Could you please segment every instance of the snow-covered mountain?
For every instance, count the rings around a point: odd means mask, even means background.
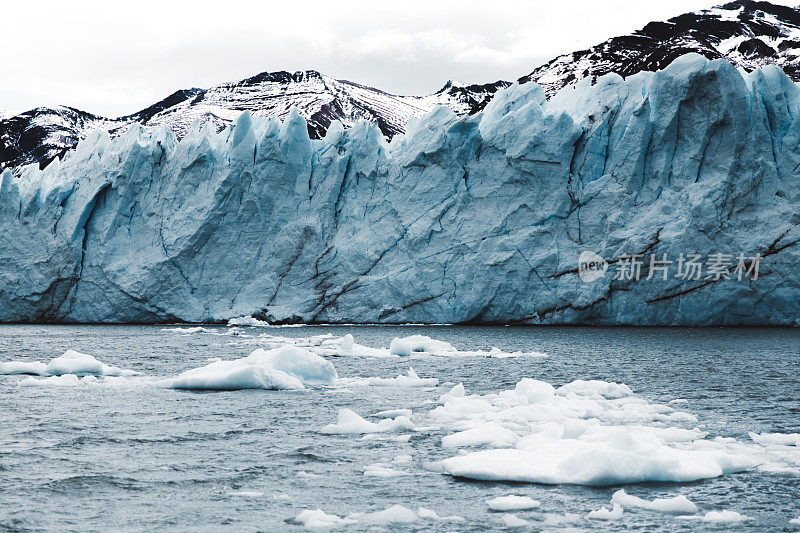
[[[320,138],[334,119],[348,127],[361,119],[374,120],[387,138],[403,132],[409,118],[423,115],[437,105],[444,105],[459,114],[471,114],[483,108],[498,89],[510,85],[503,81],[486,84],[460,85],[449,82],[440,90],[428,96],[400,96],[348,81],[335,79],[315,71],[289,72],[265,72],[238,82],[222,84],[211,88],[182,90],[135,114],[112,119],[68,107],[38,108],[13,117],[0,118],[0,170],[11,167],[17,174],[23,165],[34,163],[45,164],[70,149],[93,128],[108,129],[113,136],[121,134],[134,123],[150,126],[167,125],[181,137],[194,120],[211,121],[219,131],[245,109],[255,116],[274,115],[282,119],[294,106],[307,121],[311,138]],[[534,81],[540,84],[548,97],[570,83],[586,77],[594,78],[612,71],[625,76],[641,71],[652,71],[664,67],[681,54],[696,52],[710,59],[725,58],[736,66],[749,70],[768,64],[778,64],[794,81],[800,81],[800,9],[747,0],[740,0],[713,9],[681,15],[664,22],[653,22],[631,35],[615,37],[589,49],[562,55],[521,78],[520,82]]]
[[[32,163],[45,164],[72,148],[92,129],[106,129],[114,136],[122,134],[134,123],[149,126],[167,125],[180,139],[195,120],[208,121],[220,130],[245,110],[256,116],[273,116],[284,118],[293,106],[306,119],[311,137],[320,138],[334,119],[349,127],[362,118],[376,122],[383,134],[389,138],[402,131],[410,118],[423,115],[438,105],[443,105],[460,114],[467,114],[481,108],[497,89],[509,86],[508,82],[501,81],[482,85],[459,85],[449,81],[441,90],[426,96],[399,96],[344,80],[338,80],[315,71],[289,72],[264,72],[236,83],[222,84],[205,90],[196,88],[178,91],[165,99],[133,115],[110,119],[68,107],[38,108],[0,121],[0,172],[5,168],[20,169],[24,165]]]
[[[534,81],[543,86],[548,97],[566,85],[587,77],[595,78],[611,72],[626,76],[642,71],[654,71],[665,67],[682,54],[694,52],[710,59],[724,58],[734,65],[749,70],[769,64],[779,65],[792,80],[800,82],[800,8],[775,5],[768,2],[748,0],[738,0],[715,8],[681,15],[662,22],[652,22],[631,34],[612,38],[588,49],[559,56],[520,79],[521,82]]]
[[[249,314],[272,321],[656,324],[661,325],[800,325],[798,265],[800,254],[800,88],[775,65],[744,73],[727,62],[689,53],[658,72],[642,72],[625,78],[612,74],[566,87],[548,100],[537,83],[515,84],[498,92],[481,113],[460,116],[443,107],[408,123],[406,132],[387,143],[378,126],[362,120],[349,129],[332,125],[323,139],[310,139],[307,121],[291,111],[283,121],[243,113],[221,133],[208,123],[191,128],[179,142],[169,127],[145,129],[135,125],[116,139],[97,131],[42,171],[32,165],[17,178],[8,170],[0,178],[0,321],[147,322],[224,320]],[[588,280],[579,264],[593,264]]]

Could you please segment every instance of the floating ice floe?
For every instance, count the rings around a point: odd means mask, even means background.
[[[84,354],[73,350],[67,350],[63,355],[52,360],[45,369],[47,374],[56,375],[72,374],[78,376],[92,375],[99,376],[127,376],[136,375],[137,372],[130,370],[126,370],[104,364],[88,354]]]
[[[216,330],[209,329],[201,326],[195,326],[193,327],[180,327],[162,328],[161,331],[166,332],[177,333],[183,335],[189,335],[199,333],[216,333]]]
[[[478,350],[458,350],[447,342],[436,340],[424,335],[413,335],[408,337],[394,338],[390,344],[389,353],[397,356],[430,355],[452,357],[478,357],[501,358],[532,357],[547,357],[546,353],[534,351],[528,352],[517,351],[513,352],[505,352],[494,346],[490,351]]]
[[[320,509],[304,510],[295,517],[293,521],[310,529],[327,529],[339,526],[354,524],[358,522],[352,519],[342,518],[336,515],[326,513]]]
[[[47,365],[41,362],[35,361],[30,362],[26,361],[12,361],[10,362],[0,363],[0,375],[15,375],[19,374],[26,375],[45,375]]]
[[[422,520],[428,520],[460,522],[465,520],[459,516],[441,516],[433,510],[421,507],[417,512],[402,505],[397,504],[383,510],[369,513],[355,513],[342,517],[332,514],[327,514],[322,509],[304,510],[294,518],[293,522],[304,526],[310,529],[327,529],[342,526],[358,524],[376,525],[391,524],[413,523]]]
[[[394,378],[366,377],[342,378],[337,383],[343,386],[375,386],[398,387],[433,387],[437,386],[439,382],[438,378],[422,378],[415,372],[413,368],[409,368],[406,374],[401,374]]]
[[[697,418],[664,405],[653,404],[635,396],[627,385],[597,381],[576,381],[555,389],[549,383],[523,378],[514,389],[486,395],[466,395],[460,385],[440,397],[438,406],[428,414],[432,420],[456,432],[441,439],[444,447],[483,445],[492,448],[463,454],[442,461],[443,470],[453,476],[484,480],[529,482],[551,484],[565,483],[598,486],[655,481],[689,482],[753,468],[765,460],[764,447],[742,444],[733,439],[706,439],[706,433],[695,426]],[[687,502],[669,501],[653,504],[666,507]]]
[[[380,477],[384,478],[389,477],[404,476],[411,475],[407,472],[392,468],[391,466],[379,463],[375,463],[367,466],[364,471],[364,476],[371,477]]]
[[[737,523],[752,520],[753,518],[734,511],[726,510],[720,511],[711,511],[701,516],[681,516],[677,518],[689,520],[700,520],[705,522],[718,523]]]
[[[494,347],[485,355],[492,358],[515,358],[522,357],[541,358],[548,357],[548,353],[536,351],[524,352],[520,351],[510,352],[505,352],[496,347]],[[477,355],[483,355],[483,352],[478,352]]]
[[[406,337],[400,338],[395,338],[391,341],[389,350],[391,354],[402,356],[409,356],[413,353],[417,352],[430,353],[455,352],[457,351],[453,346],[446,342],[435,340],[427,336],[421,335],[414,335]]]
[[[370,513],[356,513],[350,515],[346,518],[355,520],[360,523],[371,524],[414,523],[419,519],[418,514],[405,506],[396,504],[384,510]]]
[[[359,344],[355,342],[353,335],[348,333],[342,337],[322,339],[318,346],[320,355],[343,356],[374,357],[392,357],[393,355],[385,348],[375,348]],[[313,342],[314,338],[309,339]]]
[[[496,447],[504,447],[513,446],[517,441],[519,437],[512,431],[494,422],[487,422],[476,427],[455,433],[442,438],[442,446],[446,448],[478,446],[485,445],[490,445]]]
[[[770,433],[750,433],[749,435],[752,440],[764,449],[763,461],[758,467],[761,471],[780,474],[787,474],[800,475],[800,434],[794,433],[790,434]]]
[[[90,385],[97,384],[99,380],[94,375],[88,375],[81,378],[72,374],[66,374],[64,375],[47,377],[38,379],[30,377],[23,380],[19,383],[19,387],[75,387],[83,385]]]
[[[800,447],[800,434],[796,433],[789,434],[771,433],[763,433],[757,434],[752,432],[748,434],[753,441],[765,447],[772,446],[793,446]]]
[[[279,336],[265,333],[261,333],[256,338],[248,338],[244,342],[257,345],[263,348],[273,348],[288,345],[292,345],[304,348],[318,355],[327,357],[332,356],[387,357],[398,357],[389,353],[387,348],[375,348],[358,344],[350,333],[340,337],[335,337],[330,333],[308,337],[291,337]]]
[[[394,418],[398,416],[405,416],[410,418],[414,412],[410,409],[394,409],[392,410],[386,410],[375,413],[375,416],[383,418]]]
[[[250,338],[246,342],[268,348],[286,345],[293,345],[305,348],[321,356],[327,356],[342,357],[346,356],[369,357],[430,357],[434,356],[449,357],[476,357],[499,358],[531,357],[536,358],[547,357],[546,353],[533,351],[529,352],[505,352],[494,346],[490,351],[478,350],[458,350],[446,342],[437,340],[421,335],[393,339],[389,348],[368,346],[357,343],[350,332],[342,337],[335,337],[330,333],[308,337],[286,337],[262,333],[256,338]]]
[[[541,502],[525,496],[511,495],[497,497],[486,501],[489,508],[494,511],[526,510],[536,508],[540,506]]]
[[[516,528],[525,527],[531,524],[529,521],[522,519],[511,513],[503,513],[501,517],[506,528]]]
[[[544,518],[542,525],[546,527],[561,527],[582,522],[582,517],[577,514],[567,512],[563,515],[551,513],[544,514]]]
[[[623,507],[615,502],[610,510],[606,507],[602,507],[599,509],[592,511],[587,514],[587,518],[590,519],[612,521],[620,520],[623,515]]]
[[[412,429],[413,425],[410,419],[404,416],[399,416],[393,419],[389,418],[382,419],[377,423],[370,422],[351,410],[346,408],[338,410],[338,416],[337,423],[324,426],[320,429],[320,433],[331,434],[359,434],[376,433],[394,431],[400,429]]]
[[[102,363],[91,355],[82,353],[72,350],[67,350],[60,356],[53,359],[47,364],[36,361],[13,361],[0,364],[0,374],[24,374],[42,376],[60,376],[71,375],[77,378],[85,376],[133,376],[139,374],[135,371],[122,369]],[[60,384],[69,385],[78,384],[74,379],[54,380],[50,379],[47,384],[51,385]],[[22,382],[29,386],[33,380],[29,379]]]
[[[402,455],[397,455],[392,461],[393,464],[409,464],[413,462],[413,458],[411,455],[405,454],[400,454]]]
[[[620,489],[612,495],[611,504],[618,504],[624,508],[640,508],[659,512],[670,513],[696,513],[698,509],[696,505],[683,495],[679,495],[671,498],[657,498],[651,501],[646,500],[626,493],[624,489]]]
[[[465,520],[463,517],[457,515],[445,516],[441,516],[434,511],[423,507],[419,507],[417,514],[421,519],[425,519],[441,521],[448,521],[461,522]]]
[[[790,524],[800,525],[800,517],[797,518],[789,520]]]
[[[576,380],[558,388],[558,393],[564,396],[571,394],[579,396],[585,396],[597,398],[612,399],[618,399],[633,396],[633,392],[627,385],[612,382],[608,382],[597,380]]]
[[[308,386],[333,385],[338,377],[333,365],[321,357],[301,348],[293,346],[285,346],[269,350],[257,349],[245,358],[229,361],[217,361],[205,366],[184,372],[175,378],[162,381],[162,385],[172,388],[198,390],[283,389],[296,390],[303,389]]]

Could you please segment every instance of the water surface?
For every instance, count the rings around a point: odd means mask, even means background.
[[[154,530],[303,531],[289,521],[302,510],[319,508],[336,515],[383,510],[393,504],[433,509],[441,515],[461,515],[466,521],[458,524],[424,521],[388,529],[420,531],[488,531],[503,528],[500,518],[487,510],[484,500],[513,492],[542,501],[541,509],[516,513],[537,528],[543,513],[586,513],[608,503],[614,488],[475,482],[456,479],[436,471],[430,464],[456,453],[441,447],[442,430],[415,432],[408,442],[366,441],[351,435],[321,435],[319,428],[336,420],[337,410],[345,406],[365,416],[386,409],[408,408],[423,414],[451,386],[462,381],[469,393],[488,393],[512,388],[523,377],[537,378],[557,386],[579,378],[624,382],[639,396],[661,404],[680,397],[689,401],[680,408],[697,416],[705,431],[750,442],[748,432],[800,433],[800,331],[788,329],[710,329],[650,328],[322,326],[293,328],[242,328],[250,335],[265,333],[290,337],[352,333],[360,345],[388,347],[393,337],[420,333],[449,342],[461,350],[546,351],[548,358],[331,358],[340,376],[393,377],[413,366],[420,376],[440,379],[437,389],[361,387],[342,390],[189,392],[153,387],[19,387],[22,376],[0,376],[0,530]],[[251,337],[206,334],[180,335],[157,326],[0,326],[0,360],[49,360],[70,349],[89,353],[108,364],[163,378],[206,364],[209,358],[237,359],[257,347]],[[798,531],[788,520],[800,516],[800,476],[755,471],[687,484],[652,483],[625,487],[628,492],[647,499],[684,494],[704,511],[730,509],[756,518],[731,528]],[[647,511],[626,512],[621,522],[581,522],[580,529],[719,530],[717,526]],[[390,478],[368,478],[363,475],[366,464],[390,461],[399,455],[412,455],[412,464],[402,467],[413,475]]]

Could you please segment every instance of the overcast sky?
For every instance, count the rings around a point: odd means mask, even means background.
[[[609,37],[637,30],[648,22],[722,3],[702,0],[637,1],[633,0],[477,0],[395,0],[242,2],[238,0],[175,2],[148,0],[120,3],[106,1],[24,1],[5,2],[0,11],[0,110],[17,112],[41,105],[68,105],[108,116],[127,114],[148,106],[179,88],[202,87],[238,80],[263,71],[315,69],[338,78],[344,78],[400,94],[427,94],[440,88],[449,79],[472,83],[517,78],[558,54],[590,46]]]

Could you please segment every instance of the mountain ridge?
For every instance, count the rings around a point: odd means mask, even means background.
[[[113,136],[122,135],[134,122],[145,126],[168,125],[180,139],[195,120],[211,122],[218,131],[234,121],[237,115],[246,110],[257,116],[273,115],[284,119],[293,106],[307,120],[310,138],[321,138],[335,119],[350,127],[359,120],[374,121],[387,139],[404,132],[409,118],[422,116],[438,105],[445,105],[461,116],[481,112],[498,90],[511,84],[504,80],[483,84],[456,84],[448,81],[440,90],[425,96],[402,96],[348,80],[334,78],[314,70],[262,72],[239,81],[224,83],[208,88],[181,89],[145,109],[117,118],[109,118],[66,106],[53,108],[41,107],[10,117],[0,117],[0,172],[8,167],[17,175],[25,165],[37,163],[42,167],[71,149],[94,128],[106,129]],[[613,37],[590,48],[561,55],[518,79],[519,83],[537,82],[549,98],[565,86],[588,76],[594,82],[599,76],[614,72],[626,77],[641,71],[660,70],[684,53],[695,52],[709,59],[725,58],[735,66],[748,70],[775,63],[795,82],[800,81],[800,9],[753,0],[737,0],[711,9],[679,15],[664,21],[653,21],[631,34]]]

